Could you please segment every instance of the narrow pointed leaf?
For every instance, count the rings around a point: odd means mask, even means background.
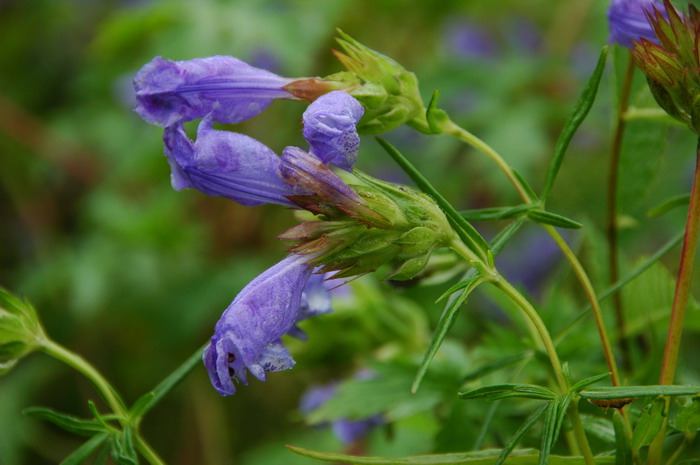
[[[632,465],[632,456],[631,445],[627,433],[625,422],[620,412],[615,410],[613,414],[613,421],[615,433],[616,447],[616,465]]]
[[[585,119],[595,100],[598,88],[605,68],[608,49],[606,45],[602,50],[596,68],[585,86],[583,91],[576,104],[574,111],[565,125],[555,145],[553,158],[550,163],[541,197],[543,201],[547,199],[551,191],[560,168],[566,151],[570,142],[578,128]]]
[[[557,227],[569,229],[579,229],[583,227],[582,224],[566,217],[550,212],[542,210],[531,210],[527,212],[528,218],[537,223],[551,225]]]
[[[576,383],[571,387],[570,392],[577,392],[587,387],[605,379],[610,377],[610,372],[597,375],[586,378]]]
[[[504,207],[500,207],[479,209],[462,211],[459,212],[463,218],[469,221],[492,221],[513,218],[525,212],[534,208],[534,205],[524,204],[523,205]]]
[[[553,437],[555,434],[556,426],[558,415],[558,406],[557,402],[551,402],[547,405],[542,435],[542,439],[539,458],[538,465],[547,465],[549,462],[549,456],[551,452],[551,448],[553,443]]]
[[[539,202],[539,197],[534,190],[523,176],[515,169],[511,168],[511,170],[521,185],[525,190],[533,202]]]
[[[36,407],[24,409],[23,413],[28,416],[48,421],[65,430],[75,434],[92,436],[97,433],[106,431],[104,427],[100,422],[92,420],[83,419],[56,411],[48,408]]]
[[[665,201],[651,209],[645,215],[650,218],[653,218],[661,216],[677,207],[689,205],[690,195],[688,194],[683,194],[681,195],[675,196],[665,200]]]
[[[636,397],[678,396],[681,395],[695,395],[700,393],[700,386],[694,385],[651,385],[647,386],[633,386],[603,387],[579,392],[580,397],[591,399],[614,399]]]
[[[492,361],[470,372],[463,377],[461,381],[465,382],[472,381],[480,378],[488,374],[498,370],[512,365],[522,360],[531,354],[529,351],[517,354],[508,356]]]
[[[635,450],[650,444],[661,430],[664,420],[665,400],[662,398],[656,398],[653,402],[650,408],[645,409],[639,419],[633,433],[631,447]]]
[[[110,434],[104,433],[93,437],[84,443],[74,451],[59,464],[62,465],[77,465],[82,463],[89,457],[102,445],[106,442]]]
[[[537,385],[521,384],[514,384],[509,383],[486,386],[459,393],[458,396],[462,399],[476,399],[495,400],[512,397],[537,399],[542,400],[553,400],[557,398],[557,395],[549,389]]]
[[[502,451],[495,465],[502,465],[508,457],[522,437],[536,424],[545,412],[548,406],[547,404],[543,404],[529,416],[517,431],[510,441]]]

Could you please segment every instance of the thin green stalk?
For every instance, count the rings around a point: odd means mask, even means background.
[[[139,434],[135,435],[136,448],[141,455],[152,465],[165,465],[165,463],[150,446]]]
[[[606,232],[608,244],[608,261],[610,282],[613,283],[619,280],[619,255],[617,218],[618,214],[617,205],[617,198],[620,160],[623,136],[626,128],[626,122],[624,115],[627,110],[631,86],[633,80],[635,65],[633,60],[629,57],[622,86],[611,148],[609,163],[606,222]],[[628,372],[632,370],[630,349],[626,334],[626,326],[623,309],[621,295],[616,293],[613,297],[613,306],[615,313],[619,348],[621,350],[623,365]]]
[[[661,370],[660,384],[673,384],[676,371],[686,310],[690,293],[690,289],[700,227],[700,138],[696,151],[696,165],[691,193],[680,264],[678,272],[674,297]],[[665,417],[663,426],[649,447],[648,464],[655,465],[661,462],[667,426],[667,421]]]
[[[110,384],[93,366],[79,355],[70,351],[62,346],[49,339],[45,339],[42,343],[42,349],[49,355],[67,364],[87,377],[91,382],[115,414],[119,416],[121,422],[125,422],[128,418],[128,413],[124,403]]]

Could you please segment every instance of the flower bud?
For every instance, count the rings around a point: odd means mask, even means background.
[[[10,370],[14,364],[26,355],[39,348],[45,336],[34,309],[28,302],[20,300],[4,289],[0,288],[0,375],[4,374]]]

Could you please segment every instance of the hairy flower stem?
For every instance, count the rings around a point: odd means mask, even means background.
[[[529,301],[502,276],[494,269],[479,261],[473,253],[460,241],[455,239],[450,246],[483,273],[488,272],[491,283],[502,291],[518,306],[525,316],[536,343],[541,343],[548,357],[560,391],[563,395],[570,391],[570,386],[564,374],[563,368],[550,333],[536,310]],[[577,444],[583,455],[586,465],[594,465],[595,461],[589,444],[577,409],[576,402],[572,402],[569,408],[569,414]]]
[[[603,348],[604,355],[611,375],[613,386],[619,386],[620,382],[617,365],[612,347],[610,343],[598,299],[594,289],[587,274],[578,259],[558,232],[552,226],[542,225],[557,244],[569,263],[586,294],[592,309]],[[530,204],[534,202],[503,157],[491,147],[479,138],[450,121],[445,126],[445,133],[456,137],[485,154],[493,161],[512,183],[524,203]]]
[[[86,376],[106,402],[112,411],[118,416],[120,424],[124,426],[128,425],[130,420],[128,410],[116,391],[97,369],[79,355],[71,351],[47,338],[42,341],[42,350],[54,358],[65,363],[72,368]],[[136,448],[147,461],[152,465],[163,465],[165,464],[151,448],[145,440],[138,434],[135,434]]]
[[[634,75],[635,62],[630,58],[627,65],[620,96],[611,148],[608,183],[606,222],[606,232],[608,244],[609,276],[611,284],[619,280],[619,255],[617,218],[618,214],[617,207],[617,197],[619,174],[619,167],[623,136],[626,128],[626,121],[624,117],[628,106],[630,90]],[[618,339],[621,352],[623,366],[628,373],[632,371],[630,348],[626,335],[626,326],[622,303],[621,294],[617,293],[613,295],[613,305],[615,313]]]
[[[690,292],[690,287],[700,228],[700,137],[696,151],[696,163],[684,238],[674,297],[661,370],[660,384],[668,385],[673,383],[676,371],[686,310]],[[648,465],[654,465],[661,462],[667,425],[667,417],[664,417],[664,424],[649,448]],[[667,408],[670,400],[666,398]]]

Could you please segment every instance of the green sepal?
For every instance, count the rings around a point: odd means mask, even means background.
[[[86,460],[101,446],[111,437],[108,433],[103,433],[92,437],[75,450],[58,465],[78,465]]]
[[[665,419],[665,405],[666,401],[662,398],[655,398],[650,407],[644,409],[638,421],[633,433],[631,447],[635,450],[651,444],[654,439],[661,430]]]
[[[35,309],[28,301],[22,301],[5,289],[0,287],[0,375],[7,373],[20,359],[41,347],[42,343],[46,338]]]
[[[396,271],[387,277],[386,279],[400,281],[412,279],[417,274],[424,269],[430,257],[429,253],[425,255],[409,259],[402,263]]]
[[[103,423],[93,420],[84,419],[56,411],[52,409],[41,407],[31,407],[23,410],[23,414],[35,418],[47,421],[69,432],[80,435],[91,436],[97,433],[108,431]]]
[[[436,231],[422,226],[413,228],[393,242],[400,247],[403,253],[411,255],[423,254],[432,249],[439,243],[440,239]]]
[[[470,400],[475,399],[482,399],[490,401],[513,397],[522,398],[527,398],[543,400],[556,400],[557,394],[551,390],[540,386],[527,384],[508,384],[502,384],[486,386],[459,393],[458,396],[462,399]]]
[[[528,218],[537,223],[542,224],[551,225],[557,227],[569,229],[579,229],[583,227],[582,224],[566,217],[546,211],[537,209],[527,211]]]

